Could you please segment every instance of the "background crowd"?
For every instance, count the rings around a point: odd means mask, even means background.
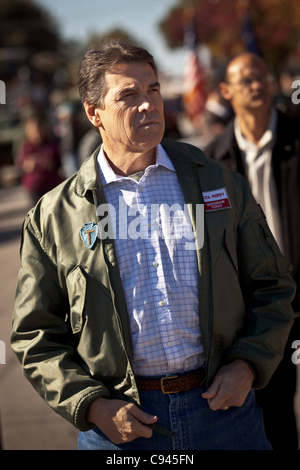
[[[77,68],[83,54],[90,44],[101,40],[103,33],[91,35],[85,42],[63,42],[55,24],[46,11],[33,1],[13,0],[1,0],[0,13],[0,79],[6,84],[6,105],[0,105],[0,200],[4,190],[22,187],[28,196],[29,206],[34,205],[41,196],[78,170],[82,164],[101,143],[101,138],[88,123],[78,97],[76,83]],[[190,8],[183,8],[184,1],[174,1],[174,7],[159,26],[171,48],[179,44],[186,50],[186,59],[177,75],[167,73],[162,67],[159,72],[165,106],[166,137],[192,143],[205,151],[226,130],[237,114],[229,99],[225,99],[219,88],[220,83],[226,81],[225,73],[228,60],[237,53],[251,51],[264,59],[268,67],[268,82],[272,106],[285,116],[294,120],[300,120],[300,105],[295,104],[292,96],[295,91],[295,81],[300,79],[300,35],[295,33],[300,22],[300,7],[292,0],[284,1],[285,13],[280,10],[280,2],[264,2],[264,8],[255,1],[227,1],[227,11],[222,0],[185,2]],[[289,380],[293,381],[290,402],[291,408],[295,391],[295,369],[290,373],[287,367],[279,382],[287,384]],[[134,41],[131,32],[117,29],[105,35]],[[273,27],[273,42],[268,43],[262,26],[267,24],[266,29]],[[209,23],[212,18],[219,15],[219,25]],[[296,179],[300,183],[299,164],[297,162]],[[294,339],[300,339],[299,329],[294,332]],[[280,21],[286,28],[274,29]],[[293,35],[293,42],[287,33],[289,27]],[[298,129],[300,142],[300,127],[297,123],[293,129]],[[296,145],[297,136],[288,145]],[[297,441],[295,429],[291,438]],[[231,34],[224,34],[232,25]],[[287,438],[289,430],[284,427]],[[222,32],[216,36],[217,29]],[[300,158],[298,148],[296,156]]]

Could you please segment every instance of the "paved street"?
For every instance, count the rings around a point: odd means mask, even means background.
[[[0,410],[2,425],[2,437],[4,450],[76,450],[78,432],[73,426],[51,410],[37,394],[32,387],[23,376],[20,365],[9,345],[9,340],[11,329],[11,317],[13,309],[15,288],[20,264],[19,256],[20,234],[20,228],[28,207],[28,201],[21,188],[0,189],[0,263],[1,267],[0,274],[0,340],[6,343],[6,365],[0,365]]]
[[[28,208],[28,201],[21,188],[17,187],[9,189],[0,189],[0,283],[1,287],[0,294],[0,340],[6,343],[6,365],[0,365],[0,410],[2,425],[2,444],[5,450],[76,450],[77,431],[68,423],[49,408],[37,394],[23,376],[18,362],[9,345],[9,340],[11,328],[11,315],[13,310],[14,296],[18,272],[20,265],[19,252],[21,225]],[[300,428],[300,372],[298,375],[297,414],[299,418],[299,430]]]

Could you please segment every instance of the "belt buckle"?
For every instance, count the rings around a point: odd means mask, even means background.
[[[166,380],[170,380],[178,378],[178,375],[174,376],[170,376],[172,377],[165,376],[167,377],[162,377],[160,381],[161,386],[161,390],[163,394],[170,394],[177,393],[180,391],[167,392],[165,391],[164,386],[164,381]]]

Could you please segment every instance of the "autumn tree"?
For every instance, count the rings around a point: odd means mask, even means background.
[[[230,56],[245,50],[245,42],[243,38],[243,23],[245,12],[248,7],[255,36],[262,55],[274,68],[283,63],[290,51],[298,45],[300,40],[300,4],[299,0],[204,0],[179,0],[177,5],[172,9],[161,23],[160,28],[170,48],[180,47],[183,43],[186,22],[192,7],[194,11],[197,39],[198,43],[204,43],[208,45],[215,57]]]

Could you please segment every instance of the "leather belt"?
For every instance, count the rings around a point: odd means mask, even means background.
[[[185,375],[165,376],[161,378],[155,379],[151,379],[141,377],[137,377],[137,382],[141,391],[160,391],[164,394],[178,393],[184,391],[200,387],[203,383],[206,377],[206,370],[202,367],[194,371]]]

